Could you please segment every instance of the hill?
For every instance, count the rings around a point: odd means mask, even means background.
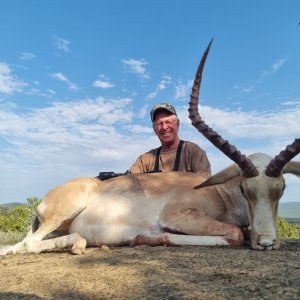
[[[6,209],[10,209],[14,208],[14,207],[25,203],[20,203],[12,202],[14,203],[10,203],[0,204],[0,209],[2,208]]]

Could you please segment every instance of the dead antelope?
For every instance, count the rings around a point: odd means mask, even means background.
[[[134,246],[144,244],[153,246],[162,245],[204,245],[208,246],[223,245],[243,245],[244,241],[242,227],[251,227],[251,248],[260,250],[279,249],[280,243],[276,234],[277,209],[279,200],[285,188],[283,173],[290,173],[300,176],[300,162],[291,161],[300,151],[300,139],[298,138],[282,152],[273,159],[265,154],[256,154],[246,157],[205,124],[201,119],[198,112],[199,93],[203,68],[211,45],[211,42],[204,53],[198,68],[192,91],[189,110],[189,116],[194,126],[219,149],[236,163],[206,180],[198,174],[176,172],[144,174],[130,174],[103,181],[93,178],[81,178],[73,180],[55,188],[47,194],[37,209],[37,216],[31,230],[22,242],[2,250],[1,254],[18,253],[37,253],[48,250],[70,247],[73,253],[82,253],[86,246],[116,245],[129,245]],[[49,238],[50,234],[56,234],[55,238]]]

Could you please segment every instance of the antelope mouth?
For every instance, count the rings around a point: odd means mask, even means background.
[[[263,243],[258,243],[257,246],[257,250],[274,250],[274,242],[270,243],[272,244],[268,243],[269,244]]]

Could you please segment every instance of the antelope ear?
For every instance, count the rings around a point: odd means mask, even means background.
[[[283,169],[283,172],[284,174],[287,173],[293,174],[297,176],[300,176],[300,162],[296,161],[291,161],[287,163]]]
[[[241,170],[238,166],[237,164],[234,164],[217,173],[203,182],[199,185],[195,187],[194,188],[194,189],[198,189],[204,187],[210,186],[226,182],[231,179],[241,174]]]

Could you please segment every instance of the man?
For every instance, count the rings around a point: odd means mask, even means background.
[[[206,155],[205,151],[201,149],[198,145],[188,141],[181,141],[178,135],[178,132],[180,124],[177,114],[173,106],[167,103],[159,103],[151,110],[150,115],[154,131],[161,143],[161,147],[152,150],[138,157],[134,164],[129,169],[130,173],[162,172],[179,171],[199,173],[205,177],[209,177],[211,174],[210,164]]]

